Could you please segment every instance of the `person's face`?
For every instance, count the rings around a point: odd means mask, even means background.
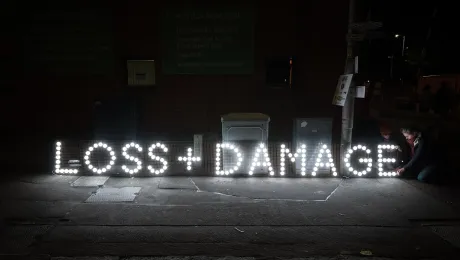
[[[388,140],[390,137],[391,133],[389,131],[381,130],[381,132],[380,132],[382,137],[386,140]]]
[[[413,133],[409,133],[403,132],[403,134],[407,142],[413,142],[415,139],[415,135]]]

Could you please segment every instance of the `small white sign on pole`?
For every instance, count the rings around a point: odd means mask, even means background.
[[[356,89],[356,98],[365,98],[366,86],[357,86]]]
[[[340,106],[344,106],[346,98],[348,94],[352,79],[353,75],[354,74],[346,74],[340,76],[338,82],[334,96],[332,103],[334,105]]]

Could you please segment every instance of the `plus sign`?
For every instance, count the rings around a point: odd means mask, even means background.
[[[192,148],[188,148],[187,151],[187,156],[179,157],[178,156],[178,160],[182,162],[186,162],[187,166],[186,169],[189,171],[193,170],[192,169],[192,162],[197,162],[201,161],[201,158],[199,157],[193,157],[192,154]]]

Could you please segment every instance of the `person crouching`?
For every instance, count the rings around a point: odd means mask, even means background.
[[[399,176],[403,177],[414,178],[422,182],[432,183],[440,181],[441,169],[438,157],[436,154],[435,147],[429,138],[423,135],[421,131],[412,127],[407,128],[402,128],[401,133],[403,134],[410,149],[410,158],[408,162],[396,170]]]

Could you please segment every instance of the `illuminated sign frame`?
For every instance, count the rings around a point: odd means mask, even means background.
[[[339,176],[331,150],[326,144],[318,144],[313,154],[307,156],[307,148],[306,144],[300,144],[293,154],[284,143],[280,145],[280,159],[278,167],[273,166],[266,143],[260,143],[255,147],[251,158],[247,157],[236,143],[219,143],[215,145],[214,175],[219,176],[229,176],[242,173],[241,168],[245,165],[250,169],[243,173],[252,176],[261,173],[272,177],[277,176],[282,177],[286,175],[289,163],[295,163],[297,159],[301,161],[300,168],[295,170],[296,175],[313,177],[326,175],[318,172],[328,170],[330,178]],[[104,174],[113,174],[114,168],[130,177],[141,172],[146,172],[153,176],[159,176],[167,174],[171,161],[171,155],[166,144],[162,142],[155,142],[147,146],[147,157],[143,160],[144,145],[136,142],[128,142],[121,147],[121,158],[125,160],[120,165],[117,161],[120,154],[107,143],[101,141],[93,142],[85,151],[82,158],[84,163],[76,168],[63,166],[63,142],[59,141],[55,142],[54,174],[78,174],[84,172],[88,172],[99,175]],[[379,144],[377,148],[377,158],[373,158],[372,150],[364,145],[356,145],[346,152],[344,161],[348,174],[358,177],[368,176],[372,172],[381,177],[392,177],[397,176],[396,172],[383,170],[387,165],[396,163],[396,158],[384,157],[383,153],[394,152],[399,148],[395,145]],[[182,164],[184,168],[183,172],[192,173],[194,166],[202,161],[202,157],[194,156],[192,148],[188,147],[185,154],[177,157],[176,163]],[[102,166],[93,162],[93,155],[97,152],[104,153],[107,159]],[[306,162],[308,157],[314,159],[314,165],[308,169]],[[229,158],[233,158],[230,163],[224,160],[224,150]],[[361,157],[355,158],[357,153],[361,153]]]

